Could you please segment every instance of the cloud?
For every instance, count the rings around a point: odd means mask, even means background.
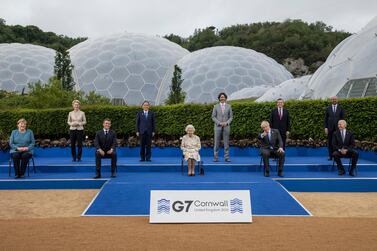
[[[368,0],[351,1],[343,0],[292,0],[288,1],[274,0],[189,0],[139,0],[135,1],[125,0],[52,0],[48,1],[42,0],[1,0],[0,17],[4,18],[8,24],[35,25],[44,30],[75,37],[80,36],[94,37],[126,31],[159,35],[163,36],[172,33],[187,37],[192,34],[195,28],[204,28],[212,25],[220,29],[234,24],[269,21],[283,21],[287,19],[301,19],[309,22],[322,21],[336,29],[352,32],[356,32],[364,26],[374,17],[377,6],[377,2]]]

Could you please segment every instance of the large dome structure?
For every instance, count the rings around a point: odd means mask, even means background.
[[[178,60],[189,52],[178,45],[164,38],[148,35],[125,32],[95,39],[89,39],[71,48],[70,52],[72,63],[74,66],[74,78],[78,89],[82,90],[86,93],[92,91],[105,96],[115,101],[120,101],[130,105],[140,105],[142,101],[148,100],[154,104],[159,104],[156,100],[157,96],[162,95],[166,96],[168,94],[162,94],[163,89],[161,85],[164,79],[171,80],[174,67]]]
[[[352,97],[377,96],[377,20],[376,16],[359,32],[347,38],[337,45],[328,57],[326,61],[313,75],[308,84],[308,88],[301,96],[301,98],[310,98],[312,99],[325,98],[336,95],[342,98]]]
[[[184,80],[181,86],[186,93],[185,103],[208,103],[216,101],[218,93],[225,92],[229,95],[243,88],[261,86],[275,86],[286,80],[291,79],[292,75],[282,66],[273,59],[263,54],[250,49],[230,46],[218,46],[199,50],[191,53],[179,60],[178,65],[182,70],[182,77]],[[164,86],[171,86],[168,82]]]
[[[29,83],[35,83],[39,81],[43,82],[47,82],[49,78],[53,76],[55,55],[55,50],[36,45],[15,43],[6,43],[4,44],[0,44],[0,90],[13,91],[21,92],[24,88],[27,91]]]
[[[267,91],[260,97],[255,101],[257,102],[272,101],[278,100],[276,99],[281,98],[285,100],[299,99],[300,95],[307,89],[308,82],[309,82],[312,75],[308,75],[292,79],[285,81],[277,86],[271,88]]]
[[[261,85],[259,86],[251,87],[247,87],[235,92],[230,95],[228,99],[231,100],[253,99],[259,98],[260,97],[270,89],[272,87],[265,85]]]

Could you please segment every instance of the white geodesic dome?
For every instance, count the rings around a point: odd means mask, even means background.
[[[300,98],[310,98],[312,99],[325,98],[340,94],[343,97],[359,97],[367,95],[377,95],[376,88],[377,83],[376,79],[377,75],[377,16],[372,20],[359,32],[347,38],[337,45],[328,57],[326,61],[313,75],[308,84],[308,89],[302,94]]]
[[[264,93],[270,89],[272,87],[265,85],[260,85],[262,86],[248,87],[244,88],[231,94],[228,99],[231,100],[237,100],[244,99],[257,98],[261,97]]]
[[[260,97],[255,101],[257,102],[272,101],[278,100],[276,99],[281,98],[285,100],[295,99],[299,99],[300,95],[305,91],[312,75],[308,75],[293,79],[292,79],[285,81],[277,86],[271,88],[267,91]]]
[[[218,46],[199,50],[191,53],[179,60],[178,65],[182,70],[182,77],[184,80],[181,86],[186,93],[185,103],[206,103],[213,102],[217,100],[218,93],[225,92],[229,95],[243,88],[261,86],[275,86],[288,79],[293,77],[283,66],[279,64],[273,59],[263,54],[250,49],[230,46]],[[165,86],[169,86],[168,82]]]
[[[125,103],[131,105],[140,105],[142,101],[147,100],[154,104],[159,104],[156,100],[157,96],[161,95],[162,89],[161,84],[165,78],[171,80],[174,66],[180,58],[189,53],[187,50],[172,42],[164,38],[144,34],[128,33],[127,32],[94,39],[89,39],[71,48],[70,53],[71,59],[74,66],[74,77],[77,88],[87,93],[92,91],[112,99],[124,100]]]
[[[55,50],[36,45],[15,43],[5,43],[0,45],[0,90],[21,92],[24,88],[27,92],[29,83],[35,83],[39,81],[46,83],[49,78],[53,76],[55,55]]]

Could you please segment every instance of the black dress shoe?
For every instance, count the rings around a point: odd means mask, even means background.
[[[145,159],[141,159],[138,161],[142,162],[145,162]]]
[[[81,162],[81,158],[79,158],[78,157],[77,162]]]
[[[218,162],[218,158],[214,158],[213,161],[214,162]]]
[[[328,158],[329,162],[330,161],[334,159],[331,157]]]
[[[279,171],[278,174],[279,177],[284,177],[283,172],[281,171]]]
[[[92,178],[97,179],[101,178],[101,175],[98,174]]]
[[[338,175],[341,176],[345,174],[345,171],[341,169],[339,170],[338,171]]]
[[[76,158],[74,158],[73,157],[72,162],[76,162]]]
[[[227,158],[226,157],[225,162],[231,162],[229,158]]]
[[[146,159],[147,162],[151,162],[151,159]]]
[[[115,178],[116,176],[116,174],[115,173],[111,173],[111,178]]]
[[[269,172],[265,171],[264,174],[265,177],[269,177],[269,175],[270,177]]]

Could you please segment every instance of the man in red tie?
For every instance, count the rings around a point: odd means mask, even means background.
[[[338,121],[341,120],[345,119],[345,112],[341,105],[338,104],[338,101],[336,96],[334,96],[330,98],[331,103],[326,109],[324,123],[325,134],[327,135],[328,150],[329,160],[332,160],[332,155],[334,151],[333,146],[332,140],[333,138],[333,134],[337,129],[338,125]]]
[[[354,135],[350,131],[346,129],[347,124],[345,120],[338,120],[338,130],[333,134],[333,138],[332,140],[334,152],[333,151],[334,160],[336,161],[338,169],[338,175],[344,175],[345,171],[340,158],[351,158],[351,167],[349,171],[349,176],[354,176],[355,172],[354,171],[356,167],[358,159],[358,152],[354,150],[355,146],[355,142]]]
[[[282,98],[278,98],[280,99],[277,99],[277,107],[272,110],[270,116],[270,122],[271,128],[280,130],[279,131],[283,142],[283,148],[285,151],[286,141],[287,135],[289,135],[290,127],[290,116],[288,111],[284,106],[284,101]]]

